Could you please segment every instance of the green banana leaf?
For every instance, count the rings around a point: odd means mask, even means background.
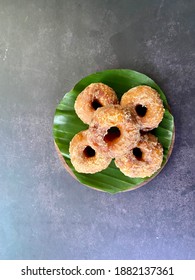
[[[141,178],[130,178],[121,173],[119,169],[115,165],[113,160],[108,168],[95,174],[82,174],[77,172],[71,164],[69,152],[69,144],[74,135],[80,131],[87,129],[88,125],[84,124],[77,116],[74,109],[74,105],[76,98],[81,91],[90,84],[96,82],[102,82],[113,88],[117,94],[119,101],[124,92],[125,92],[131,88],[140,85],[147,85],[157,90],[163,102],[165,109],[165,113],[163,119],[158,128],[157,128],[152,132],[157,136],[159,141],[162,145],[164,150],[164,155],[161,169],[163,168],[169,157],[171,152],[174,140],[174,119],[170,112],[166,97],[160,88],[152,79],[141,73],[132,70],[124,69],[113,69],[95,73],[88,76],[79,81],[71,91],[65,94],[65,95],[57,107],[55,112],[53,130],[54,141],[64,160],[78,181],[83,184],[96,189],[99,190],[110,193],[116,193],[133,189],[144,184],[156,176],[159,172],[159,171],[151,177]]]

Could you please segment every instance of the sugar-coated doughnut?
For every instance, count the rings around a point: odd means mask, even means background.
[[[126,106],[130,107],[133,114],[136,118],[137,123],[140,125],[140,129],[144,131],[148,131],[153,129],[157,127],[162,120],[163,119],[164,111],[163,103],[157,91],[148,86],[143,85],[132,88],[122,95],[121,102],[120,101],[121,106]]]
[[[88,86],[77,96],[74,107],[76,112],[78,116],[84,123],[89,124],[90,124],[93,115],[97,108],[111,104],[118,104],[118,99],[116,94],[114,90],[110,87],[102,83],[93,83]]]
[[[89,144],[88,139],[87,141],[88,130],[86,130],[80,132],[74,136],[70,143],[69,150],[71,162],[73,165],[76,171],[82,173],[94,173],[99,172],[106,168],[107,168],[111,161],[111,157],[107,154],[101,153]]]
[[[140,141],[137,146],[133,149],[128,151],[123,157],[119,157],[115,159],[115,163],[122,173],[129,177],[134,178],[139,177],[143,178],[145,177],[149,177],[155,173],[161,166],[163,158],[163,149],[161,144],[159,143],[157,138],[153,135],[149,133],[142,136]]]
[[[119,105],[111,105],[99,108],[98,108],[94,114],[89,129],[88,139],[92,146],[97,147],[97,149],[104,153],[108,153],[112,158],[119,156],[125,153],[125,151],[135,147],[140,139],[140,135],[139,128],[133,119],[129,108],[123,108]]]

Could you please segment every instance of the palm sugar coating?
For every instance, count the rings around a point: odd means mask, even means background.
[[[92,118],[95,111],[100,107],[106,106],[110,104],[118,104],[118,99],[116,94],[114,90],[108,86],[102,83],[92,83],[83,90],[78,96],[75,102],[75,110],[78,116],[84,123],[89,124],[90,124]]]
[[[112,158],[123,155],[125,151],[130,149],[136,146],[140,138],[139,128],[133,119],[129,108],[123,108],[119,105],[109,105],[109,106],[98,108],[94,114],[92,121],[90,125],[88,137],[90,143],[100,151],[109,154]]]
[[[121,99],[121,106],[126,106],[130,107],[133,114],[136,118],[137,123],[140,125],[140,129],[144,131],[148,131],[158,127],[159,123],[162,121],[164,113],[164,109],[162,101],[157,91],[148,86],[137,86],[124,93]]]
[[[109,155],[101,153],[90,145],[87,139],[88,130],[86,130],[80,132],[74,136],[70,143],[69,151],[70,155],[71,162],[73,165],[76,171],[82,173],[94,173],[99,172],[106,168],[107,168],[111,161],[111,157]]]
[[[133,178],[135,178],[142,177],[140,178],[149,177],[155,173],[161,166],[163,158],[163,149],[161,144],[159,143],[157,138],[153,135],[149,133],[142,136],[140,141],[137,146],[133,149],[128,151],[123,157],[119,157],[115,159],[115,163],[122,173],[127,176]]]

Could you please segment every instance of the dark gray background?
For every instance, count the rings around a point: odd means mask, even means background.
[[[132,1],[106,0],[85,1],[67,0],[0,0],[0,186],[0,259],[195,259],[195,253],[195,146],[194,113],[195,73],[194,67],[195,49],[195,1],[141,0]],[[57,155],[53,144],[52,129],[53,117],[56,106],[66,92],[70,90],[79,79],[93,72],[113,68],[129,68],[145,73],[155,80],[165,92],[175,118],[176,132],[176,140],[172,156],[164,169],[154,180],[143,187],[134,191],[115,195],[111,195],[92,190],[75,181],[64,169]]]

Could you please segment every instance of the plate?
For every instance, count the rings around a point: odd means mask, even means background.
[[[72,90],[65,94],[63,98],[58,105],[55,112],[53,126],[53,134],[55,146],[59,156],[68,172],[82,184],[92,188],[98,190],[114,194],[119,192],[132,190],[142,186],[153,179],[164,167],[170,156],[172,151],[175,137],[174,119],[172,115],[165,95],[159,86],[150,78],[144,74],[128,69],[112,69],[94,73],[84,78],[77,83]],[[113,159],[108,168],[100,172],[93,174],[83,174],[76,171],[70,161],[69,148],[69,144],[74,135],[80,131],[88,129],[88,125],[84,124],[77,116],[74,109],[74,104],[77,97],[80,92],[91,83],[101,82],[113,88],[117,94],[119,101],[123,94],[131,88],[140,85],[147,85],[155,89],[159,93],[164,105],[165,111],[163,119],[157,128],[151,131],[156,136],[163,147],[163,160],[161,168],[154,174],[150,177],[142,178],[130,178],[124,175],[115,165]]]

